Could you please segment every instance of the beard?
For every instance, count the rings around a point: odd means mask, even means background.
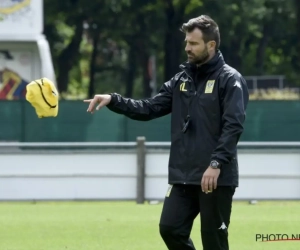
[[[196,55],[192,53],[189,53],[187,54],[191,57],[188,58],[188,62],[191,63],[198,65],[201,64],[205,63],[209,58],[209,55],[207,47],[205,47],[205,49],[200,53],[202,54]]]

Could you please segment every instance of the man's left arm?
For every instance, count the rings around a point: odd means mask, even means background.
[[[216,148],[213,152],[211,156],[211,160],[217,160],[221,165],[230,163],[235,156],[236,152],[236,146],[244,129],[244,123],[246,115],[246,110],[249,99],[249,94],[246,82],[241,76],[236,74],[229,77],[225,84],[224,88],[220,96],[221,100],[220,100],[223,113],[222,114],[222,130],[221,135]]]

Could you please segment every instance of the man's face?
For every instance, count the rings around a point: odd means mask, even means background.
[[[214,41],[212,41],[206,44],[203,39],[203,35],[201,31],[197,28],[196,28],[191,32],[187,32],[185,42],[186,40],[186,45],[185,50],[187,54],[189,63],[201,64],[205,63],[210,57],[210,55],[214,49],[212,46],[213,46]]]

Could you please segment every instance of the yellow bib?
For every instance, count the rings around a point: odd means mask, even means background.
[[[42,79],[35,80],[29,83],[26,87],[27,92],[26,95],[26,100],[31,103],[32,106],[34,107],[37,114],[38,118],[49,117],[56,117],[58,114],[58,99],[59,97],[58,92],[53,82],[46,78],[42,78]]]

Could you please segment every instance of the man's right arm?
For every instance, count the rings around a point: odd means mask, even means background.
[[[160,90],[158,94],[151,98],[139,100],[135,100],[130,98],[126,98],[116,93],[111,94],[111,100],[107,107],[107,108],[116,113],[124,115],[134,120],[145,121],[151,120],[169,114],[172,110],[172,100],[174,79],[173,77],[170,81],[164,83]]]

